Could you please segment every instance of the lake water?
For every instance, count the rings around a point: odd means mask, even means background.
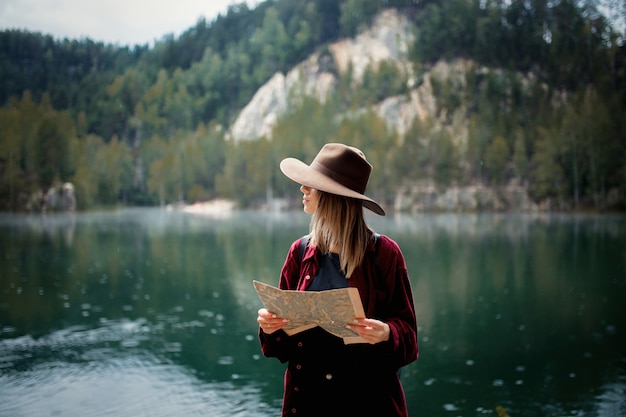
[[[261,306],[251,283],[254,278],[275,285],[289,244],[307,231],[309,217],[301,212],[277,213],[237,212],[217,218],[155,209],[69,215],[0,215],[0,416],[134,417],[139,416],[278,416],[280,408],[284,366],[261,355],[257,338],[256,310]],[[441,215],[367,217],[376,229],[398,241],[405,255],[412,281],[419,326],[420,358],[401,372],[411,416],[431,417],[484,416],[626,416],[626,216],[511,215]]]

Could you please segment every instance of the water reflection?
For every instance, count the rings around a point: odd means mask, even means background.
[[[412,386],[410,396],[431,393],[427,398],[443,398],[439,404],[415,404],[414,408],[428,409],[427,415],[438,415],[443,410],[465,415],[491,414],[497,405],[503,406],[513,415],[586,415],[593,410],[594,394],[605,381],[619,381],[618,386],[624,391],[624,320],[619,299],[624,296],[625,267],[624,220],[619,218],[609,221],[602,217],[528,216],[446,216],[433,216],[430,222],[419,223],[404,219],[398,240],[404,248],[411,247],[408,261],[413,280],[421,332],[421,349],[434,360],[422,360],[417,364],[416,378],[423,378],[426,390]],[[626,406],[623,401],[615,406],[623,411]],[[521,404],[519,398],[529,399]]]
[[[254,279],[275,284],[289,244],[306,231],[309,217],[301,213],[237,213],[225,219],[157,210],[130,210],[111,213],[35,216],[0,216],[0,415],[22,416],[57,415],[221,415],[276,416],[280,406],[283,365],[260,356],[254,318],[260,305],[250,281]],[[626,219],[619,216],[423,215],[367,218],[376,229],[393,237],[401,245],[411,273],[420,331],[420,359],[402,371],[411,415],[440,416],[497,415],[496,407],[503,407],[512,417],[580,415],[599,416],[625,415],[626,362],[625,323],[622,304],[626,291]]]
[[[182,352],[182,344],[158,339],[159,329],[149,325],[145,320],[107,323],[96,329],[68,328],[37,340],[27,336],[1,341],[0,365],[12,370],[0,376],[3,400],[0,404],[0,414],[14,416],[68,415],[73,416],[107,415],[126,416],[146,415],[155,416],[189,415],[234,416],[267,416],[271,410],[260,401],[259,388],[249,384],[236,385],[232,382],[205,382],[190,368],[179,365],[176,359]]]

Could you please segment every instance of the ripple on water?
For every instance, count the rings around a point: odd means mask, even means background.
[[[260,402],[257,391],[249,388],[237,389],[229,383],[210,384],[201,382],[181,366],[155,364],[147,357],[126,357],[103,362],[94,362],[87,364],[48,363],[39,365],[28,372],[10,376],[0,376],[0,383],[3,387],[0,397],[0,415],[22,416],[55,415],[88,417],[101,415],[130,416],[144,415],[157,416],[194,415],[233,416],[232,410],[239,410],[240,415],[270,416],[272,410],[259,411]]]
[[[68,417],[91,417],[109,415],[120,417],[146,415],[157,417],[207,415],[218,417],[248,416],[261,417],[275,415],[278,410],[262,403],[258,389],[228,382],[208,382],[200,380],[192,370],[140,349],[142,342],[150,331],[150,324],[141,319],[135,321],[101,322],[101,327],[94,329],[74,327],[59,331],[38,339],[26,336],[0,340],[0,415],[19,417],[24,416],[57,415]],[[180,350],[180,344],[170,343],[165,346],[168,352]],[[229,362],[227,356],[220,361]]]
[[[598,415],[603,416],[626,416],[626,381],[620,382],[606,385],[602,387],[602,393],[596,397],[598,411]]]

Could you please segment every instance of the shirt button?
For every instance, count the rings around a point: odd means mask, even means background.
[[[292,389],[296,392],[300,391],[299,390],[299,387],[295,387]]]
[[[333,377],[333,375],[329,373],[330,374],[326,374],[325,378],[328,380],[331,380]]]
[[[303,367],[299,364],[297,364],[296,367],[297,370],[299,370]]]
[[[310,280],[311,276],[310,278],[310,275],[306,275],[305,278],[305,280]]]
[[[301,342],[298,342],[297,346],[300,347],[304,346],[302,345],[304,344],[300,341]]]
[[[296,414],[297,411],[296,408],[292,408],[291,411],[292,414]]]

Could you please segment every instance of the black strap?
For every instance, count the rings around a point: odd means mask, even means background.
[[[302,264],[303,257],[308,243],[309,237],[308,233],[307,235],[303,236],[300,241],[299,253],[300,259],[300,264]]]
[[[375,266],[376,276],[375,282],[379,290],[386,290],[387,284],[385,280],[379,263],[379,259],[378,255],[380,243],[380,233],[374,233],[374,239],[375,249],[373,253],[370,252],[370,257]]]
[[[375,249],[374,253],[371,256],[375,266],[378,280],[376,280],[380,283],[384,283],[382,276],[378,259],[378,253],[380,238],[380,234],[375,232],[373,233]]]

